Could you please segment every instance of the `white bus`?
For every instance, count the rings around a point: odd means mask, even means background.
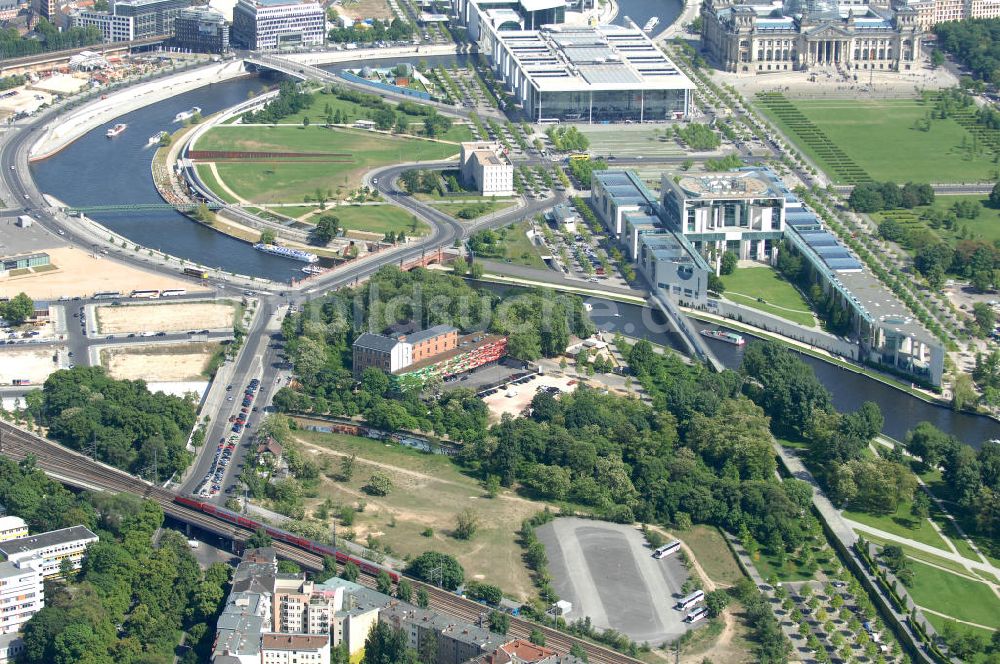
[[[159,298],[160,294],[160,290],[133,290],[130,294],[130,298],[143,299],[152,299]]]
[[[653,556],[656,559],[661,559],[679,551],[681,546],[680,541],[674,540],[658,548],[654,551]]]
[[[708,609],[705,607],[700,607],[688,613],[684,619],[685,622],[692,624],[701,620],[708,616]]]
[[[102,291],[94,293],[94,294],[92,299],[98,300],[99,299],[112,299],[120,297],[121,295],[120,291]]]
[[[705,599],[705,593],[701,590],[697,590],[682,598],[678,601],[675,608],[679,610],[687,610]]]
[[[181,296],[186,295],[186,289],[171,289],[167,290],[163,290],[160,294],[160,297],[164,297]]]

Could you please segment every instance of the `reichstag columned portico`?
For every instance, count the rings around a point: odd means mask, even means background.
[[[732,0],[705,0],[702,9],[702,43],[710,58],[725,71],[756,74],[834,66],[852,70],[907,70],[919,59],[921,30],[917,24],[915,11],[905,6],[893,9],[871,7],[865,4],[827,5],[817,2],[794,8],[783,5],[780,1],[763,3],[737,3]]]

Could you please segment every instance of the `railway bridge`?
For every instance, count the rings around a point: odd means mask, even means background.
[[[6,422],[0,422],[0,454],[19,461],[33,455],[37,467],[64,484],[80,489],[130,493],[157,502],[162,508],[166,516],[236,542],[243,542],[252,534],[250,530],[175,502],[177,494],[88,457]],[[638,660],[605,647],[523,619],[512,617],[508,637],[528,639],[534,629],[545,634],[547,645],[566,654],[575,644],[583,648],[592,664],[642,664]],[[411,585],[427,590],[431,608],[464,621],[476,623],[487,609],[484,605],[411,578]],[[324,565],[321,557],[288,543],[275,540],[273,544],[279,556],[297,563],[305,570],[321,571]],[[371,587],[377,583],[373,577],[362,577],[358,580]]]

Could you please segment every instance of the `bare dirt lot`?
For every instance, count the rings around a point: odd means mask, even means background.
[[[100,357],[101,365],[106,368],[111,377],[120,380],[134,380],[141,379],[151,382],[172,382],[201,380],[210,359],[220,346],[215,343],[187,343],[183,344],[165,344],[102,349]]]
[[[535,595],[516,535],[523,519],[544,509],[545,504],[524,498],[509,490],[503,490],[494,498],[488,498],[479,482],[463,473],[455,463],[443,455],[426,454],[410,449],[369,439],[299,430],[295,438],[304,453],[325,467],[318,488],[318,497],[305,500],[310,514],[327,497],[334,503],[334,514],[361,501],[366,503],[364,511],[355,513],[350,527],[341,522],[338,528],[338,537],[351,530],[356,541],[364,543],[369,535],[389,546],[396,557],[415,556],[429,549],[454,555],[466,570],[466,578],[497,584],[512,596],[523,600]],[[464,541],[453,537],[457,513],[468,507],[478,516],[479,528],[472,540]],[[385,497],[370,496],[361,489],[375,470],[388,474],[393,483],[392,491]],[[356,454],[356,469],[350,481],[338,476],[343,457]]]
[[[27,379],[34,383],[42,383],[52,373],[60,368],[53,359],[58,352],[65,352],[64,348],[47,347],[28,350],[0,350],[0,385],[10,385],[14,379]]]
[[[182,288],[191,290],[191,283],[123,265],[98,254],[94,255],[74,248],[62,247],[44,250],[58,269],[38,274],[0,279],[0,296],[11,297],[22,291],[35,300],[56,299],[63,296],[88,296],[99,291],[114,291]]]
[[[333,6],[339,15],[348,17],[354,20],[359,20],[367,18],[392,19],[394,14],[385,0],[343,0]]]
[[[212,330],[232,328],[235,312],[233,304],[221,302],[191,302],[184,303],[114,306],[105,306],[97,307],[96,313],[98,324],[98,331],[103,334],[112,334],[126,332],[175,332],[206,329]]]

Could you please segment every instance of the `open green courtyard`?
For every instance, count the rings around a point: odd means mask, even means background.
[[[726,288],[724,296],[735,303],[766,312],[808,327],[815,327],[815,320],[808,304],[799,292],[775,270],[765,266],[737,268],[732,274],[721,277]]]
[[[929,132],[915,128],[934,106],[920,99],[899,99],[789,100],[780,95],[770,93],[758,95],[755,105],[775,123],[790,140],[838,183],[853,183],[870,179],[903,183],[909,181],[931,183],[990,181],[996,168],[987,149],[973,156],[966,147],[974,141],[969,131],[954,118],[931,120]]]
[[[359,187],[364,173],[377,167],[409,161],[432,161],[451,158],[459,153],[459,146],[449,143],[394,136],[362,130],[313,126],[254,126],[224,125],[212,128],[197,143],[197,150],[249,152],[275,152],[311,154],[315,157],[231,160],[217,161],[216,168],[220,179],[241,198],[260,204],[298,203],[320,190],[335,198]]]

